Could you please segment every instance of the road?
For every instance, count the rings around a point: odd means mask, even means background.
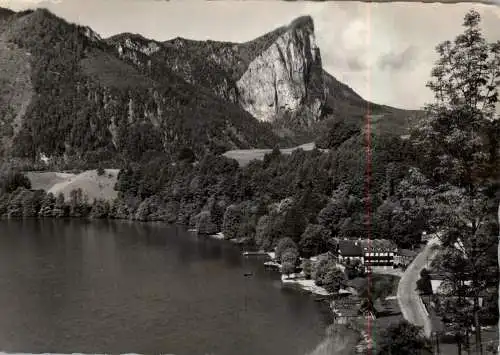
[[[420,271],[425,268],[428,262],[430,263],[437,253],[437,249],[436,246],[439,245],[439,239],[436,236],[428,241],[421,253],[419,253],[403,274],[398,285],[397,296],[400,308],[405,319],[412,324],[423,327],[426,336],[430,338],[431,332],[431,321],[416,289],[416,283],[420,276]]]

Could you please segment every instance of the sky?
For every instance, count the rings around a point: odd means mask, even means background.
[[[417,110],[432,100],[432,93],[424,85],[430,78],[430,72],[437,57],[435,51],[436,45],[445,40],[453,40],[462,30],[463,16],[472,7],[481,14],[484,33],[489,41],[500,40],[500,6],[471,3],[448,4],[414,3],[369,3],[345,1],[340,2],[272,1],[256,0],[252,1],[148,0],[57,0],[50,2],[46,0],[0,0],[0,5],[15,10],[38,7],[45,7],[69,21],[89,26],[104,38],[122,32],[140,33],[146,37],[162,41],[177,37],[203,40],[207,39],[240,42],[247,41],[288,23],[298,16],[309,15],[314,19],[317,43],[321,52],[324,68],[338,79],[348,85],[364,98],[376,103]]]

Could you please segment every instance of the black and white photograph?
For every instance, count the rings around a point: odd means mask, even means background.
[[[500,1],[475,2],[243,0],[0,0],[0,355],[149,355],[499,355],[500,171]]]

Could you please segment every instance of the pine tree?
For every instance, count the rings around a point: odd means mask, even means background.
[[[52,217],[54,208],[55,207],[56,199],[52,192],[48,192],[50,193],[46,194],[44,199],[42,202],[42,204],[39,215],[42,217]]]
[[[419,166],[435,188],[435,193],[425,203],[433,208],[429,223],[432,230],[442,232],[442,243],[449,248],[459,248],[469,262],[469,274],[465,277],[473,282],[468,292],[474,299],[474,323],[476,331],[476,352],[482,355],[481,336],[478,314],[479,309],[478,294],[484,287],[485,280],[494,266],[488,264],[486,256],[489,249],[498,242],[496,236],[490,232],[495,229],[494,206],[498,204],[493,193],[498,187],[499,178],[498,141],[492,132],[498,132],[499,121],[494,109],[499,99],[497,87],[500,83],[500,42],[488,43],[483,36],[480,27],[480,14],[472,9],[465,16],[463,24],[464,32],[456,37],[455,41],[445,41],[436,47],[439,58],[431,74],[432,80],[426,85],[435,93],[435,102],[426,106],[426,116],[412,134],[411,139],[415,147],[421,153]]]
[[[53,216],[59,218],[63,218],[68,216],[68,207],[65,202],[65,198],[63,193],[59,192],[56,198],[55,203],[53,210]]]
[[[236,205],[230,205],[226,210],[224,214],[223,222],[222,227],[222,231],[226,239],[231,239],[236,238],[238,233],[239,227],[242,222],[242,217],[243,217],[240,206]]]

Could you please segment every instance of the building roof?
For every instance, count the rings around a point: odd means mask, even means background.
[[[357,297],[353,296],[354,297],[349,297],[332,301],[331,307],[334,312],[339,316],[350,317],[355,317],[360,315],[361,299]]]
[[[332,307],[351,307],[362,304],[361,303],[361,298],[356,296],[351,296],[351,297],[334,300],[332,302]]]
[[[394,251],[397,249],[396,245],[392,241],[385,239],[360,239],[359,243],[365,252],[389,252]]]
[[[361,246],[356,244],[354,241],[348,240],[340,240],[339,243],[339,253],[340,253],[344,256],[359,256],[359,257],[363,256],[363,252]]]

